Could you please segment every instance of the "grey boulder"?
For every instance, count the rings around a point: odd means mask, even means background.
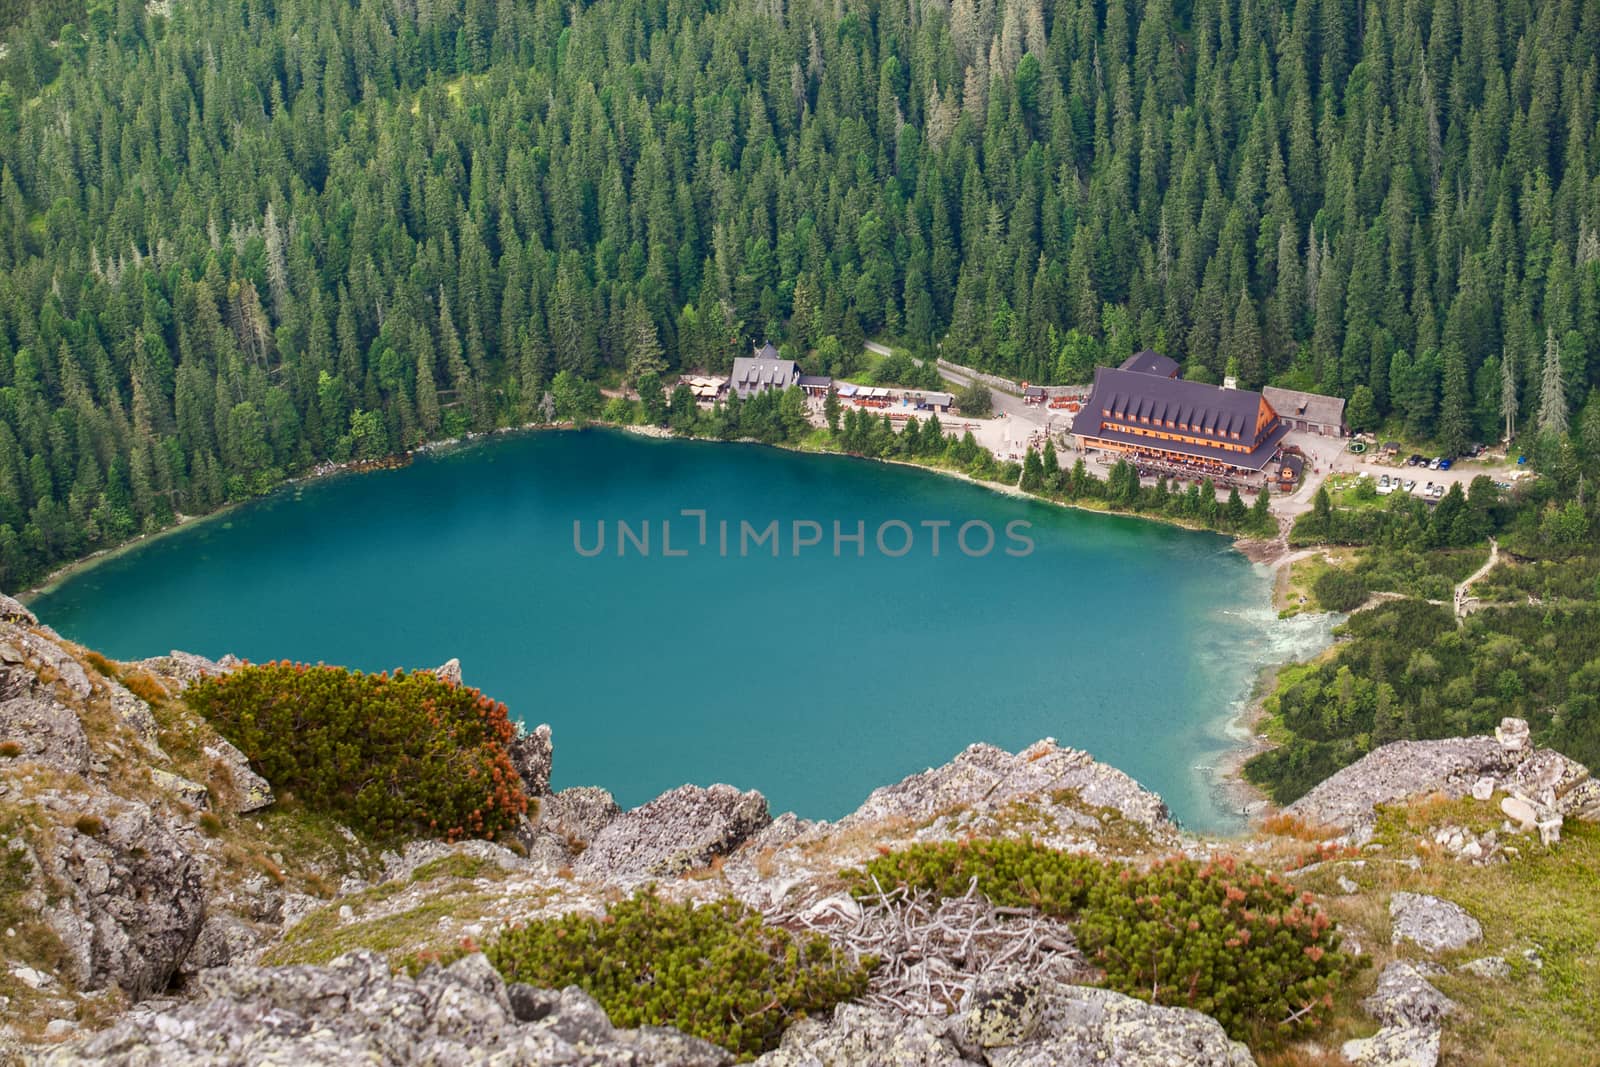
[[[663,1028],[613,1029],[600,1007],[576,988],[542,997],[509,996],[506,985],[480,953],[465,957],[446,968],[431,967],[415,978],[393,973],[379,955],[363,951],[339,957],[327,965],[273,968],[227,967],[204,972],[197,980],[196,999],[125,1017],[110,1029],[51,1051],[40,1062],[51,1067],[82,1064],[176,1067],[243,1067],[271,1063],[326,1067],[356,1063],[445,1066],[534,1064],[722,1067],[733,1059],[723,1049]]]
[[[765,797],[755,791],[742,793],[730,785],[718,784],[705,788],[685,784],[615,818],[592,839],[575,866],[581,874],[609,876],[671,877],[709,864],[711,860],[732,851],[772,822]]]
[[[1480,923],[1467,911],[1453,902],[1429,895],[1397,891],[1391,898],[1392,941],[1396,945],[1408,940],[1430,954],[1456,950],[1482,939],[1483,933]]]
[[[1444,1018],[1456,1010],[1457,1004],[1434,987],[1414,964],[1403,960],[1395,960],[1386,965],[1380,976],[1375,991],[1362,1001],[1363,1009],[1384,1026],[1438,1027]]]
[[[94,990],[116,985],[134,1002],[164,990],[195,941],[203,921],[204,895],[200,865],[159,818],[145,806],[107,799],[80,818],[75,826],[60,827],[37,852],[42,874],[63,891],[64,898],[47,919],[67,951],[66,968],[78,989]]]

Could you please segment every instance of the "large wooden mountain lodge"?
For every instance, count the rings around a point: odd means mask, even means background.
[[[1098,367],[1091,392],[1071,429],[1081,448],[1126,453],[1133,460],[1145,459],[1196,470],[1236,475],[1260,473],[1273,458],[1289,429],[1262,393],[1192,382],[1163,374],[1131,369]]]

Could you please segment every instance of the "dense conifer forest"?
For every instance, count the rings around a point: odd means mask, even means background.
[[[431,438],[532,419],[555,375],[613,382],[682,367],[721,368],[752,340],[782,340],[823,369],[850,370],[862,336],[883,335],[1031,381],[1085,380],[1096,362],[1145,345],[1176,354],[1191,378],[1217,378],[1233,360],[1244,384],[1291,383],[1349,396],[1357,425],[1391,417],[1448,447],[1495,436],[1507,413],[1577,431],[1600,358],[1600,143],[1596,135],[1600,6],[1575,0],[1303,0],[873,0],[603,0],[586,6],[541,0],[242,0],[65,0],[4,10],[0,135],[0,584],[15,585],[56,562],[255,492],[321,459],[380,455]]]
[[[1407,497],[1379,510],[1318,507],[1300,519],[1292,540],[1365,546],[1361,565],[1318,584],[1325,607],[1355,605],[1371,586],[1436,599],[1490,533],[1521,563],[1491,576],[1500,600],[1528,605],[1450,626],[1447,610],[1413,600],[1359,616],[1333,660],[1286,676],[1276,704],[1288,743],[1252,764],[1251,775],[1285,800],[1384,739],[1483,730],[1509,709],[1581,759],[1600,756],[1593,633],[1594,478],[1600,465],[1600,4],[1480,0],[834,0],[600,0],[587,6],[539,0],[165,0],[6,1],[0,15],[0,584],[12,588],[71,558],[259,492],[322,461],[372,458],[463,432],[603,411],[599,386],[640,385],[638,405],[613,398],[605,411],[713,435],[791,439],[811,433],[794,396],[700,413],[661,386],[679,369],[724,370],[751,343],[772,338],[817,372],[853,373],[866,336],[1034,382],[1076,382],[1141,346],[1173,353],[1190,379],[1283,384],[1347,396],[1351,423],[1454,451],[1514,429],[1543,477],[1512,495],[1482,480],[1430,509]],[[1232,530],[1267,526],[1238,499],[1210,516],[1117,470],[1106,484],[1030,457],[1015,476],[1036,493],[1177,514]],[[856,418],[828,433],[834,446],[990,469],[974,445],[896,437]]]

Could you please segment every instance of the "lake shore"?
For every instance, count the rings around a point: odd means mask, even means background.
[[[1264,700],[1271,693],[1280,664],[1271,664],[1262,671],[1240,712],[1227,714],[1223,731],[1235,743],[1220,756],[1215,767],[1217,787],[1227,809],[1248,814],[1266,798],[1241,777],[1245,761],[1271,745],[1254,732],[1265,712]],[[649,439],[717,440],[680,437],[664,427],[593,424],[583,427],[569,423],[531,424],[426,443],[387,462],[359,461],[324,463],[281,483],[274,491],[340,476],[407,465],[414,456],[469,447],[504,435],[537,432],[569,432],[585,428],[607,429]],[[1086,512],[1161,523],[1198,532],[1221,533],[1163,515],[1116,511],[1089,503],[1049,498],[1025,491],[1016,485],[979,478],[960,470],[898,458],[878,458],[877,463],[918,469],[947,477],[1014,499],[1025,499]],[[234,501],[202,516],[183,516],[173,525],[69,563],[17,597],[25,604],[45,595],[65,581],[156,540],[203,523],[225,518],[247,501]],[[1289,553],[1284,539],[1233,537],[1230,546],[1251,561],[1272,570],[1275,590],[1281,589],[1289,563],[1307,552]],[[782,444],[773,446],[786,451],[860,459],[868,458],[829,449]],[[761,443],[750,438],[720,443],[743,444]]]

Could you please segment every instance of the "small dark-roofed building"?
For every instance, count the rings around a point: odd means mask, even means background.
[[[1023,391],[1023,397],[1024,403],[1031,404],[1041,404],[1045,402],[1047,394],[1045,389],[1040,386],[1026,386]]]
[[[1345,400],[1339,398],[1271,386],[1267,386],[1261,391],[1290,429],[1342,437],[1349,434],[1344,421]]]
[[[954,400],[953,394],[944,392],[925,392],[917,404],[918,409],[928,410],[936,412],[949,412]]]
[[[1180,364],[1169,357],[1157,353],[1151,350],[1144,350],[1128,357],[1117,369],[1153,375],[1165,378],[1178,378],[1180,370]]]
[[[1277,473],[1279,490],[1286,492],[1293,491],[1303,472],[1305,462],[1302,457],[1293,455],[1282,455],[1280,459]]]
[[[1288,429],[1262,394],[1126,370],[1098,367],[1092,391],[1071,427],[1080,445],[1193,467],[1229,469],[1238,472],[1261,472],[1276,454]]]
[[[830,376],[816,375],[807,375],[801,374],[798,379],[798,384],[809,396],[824,396],[833,387],[833,380]]]
[[[741,399],[773,389],[781,390],[797,385],[800,377],[797,361],[780,358],[775,347],[769,343],[756,350],[752,357],[739,357],[735,359],[729,386]]]

